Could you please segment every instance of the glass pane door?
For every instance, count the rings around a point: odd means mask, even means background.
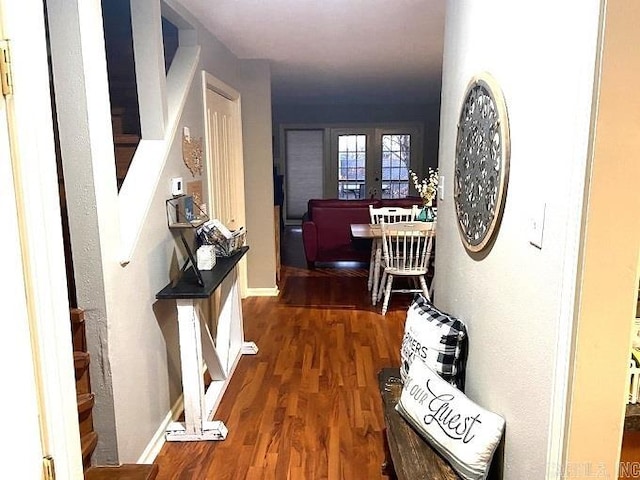
[[[326,194],[328,198],[351,199],[383,198],[385,199],[404,198],[413,194],[410,190],[409,169],[421,174],[421,159],[419,154],[422,149],[421,129],[413,125],[400,126],[390,126],[337,128],[331,130],[331,154],[327,172]]]
[[[411,167],[411,134],[381,134],[381,141],[382,181],[381,189],[382,193],[382,198],[406,198],[409,194],[409,170]]]
[[[359,199],[366,198],[366,165],[367,153],[366,148],[367,136],[363,134],[347,134],[338,136],[338,199]]]

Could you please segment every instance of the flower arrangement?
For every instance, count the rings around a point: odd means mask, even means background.
[[[416,190],[422,199],[425,206],[432,206],[433,200],[435,197],[437,191],[438,181],[438,170],[429,167],[428,172],[428,176],[421,181],[417,177],[416,173],[411,170],[409,172]]]

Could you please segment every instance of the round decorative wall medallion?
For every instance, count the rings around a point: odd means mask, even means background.
[[[454,178],[454,197],[459,229],[464,247],[471,252],[479,252],[485,248],[497,232],[505,202],[508,180],[510,152],[509,125],[506,106],[499,86],[489,74],[484,73],[473,78],[467,88],[461,110],[457,133]]]

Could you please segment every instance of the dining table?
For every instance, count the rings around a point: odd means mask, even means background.
[[[378,298],[381,264],[382,266],[382,250],[383,248],[381,224],[350,224],[351,234],[354,239],[368,239],[372,240],[372,244],[368,280],[368,290],[371,291],[372,305],[376,305]],[[433,233],[435,236],[435,222],[430,222],[433,226]]]

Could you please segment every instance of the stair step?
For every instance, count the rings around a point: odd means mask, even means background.
[[[90,362],[90,358],[89,353],[85,352],[75,351],[73,352],[74,358],[74,366],[76,373],[76,378],[78,373],[87,368]]]
[[[132,160],[138,145],[140,138],[138,135],[132,134],[120,134],[114,136],[114,140],[116,167],[116,176],[119,182],[123,181],[127,173]]]
[[[86,469],[90,466],[91,457],[96,447],[98,439],[98,434],[93,431],[81,436],[81,448],[82,456],[83,468]]]
[[[82,309],[76,308],[71,308],[70,311],[70,317],[72,324],[76,324],[84,322],[84,312]]]
[[[92,393],[87,393],[83,394],[77,394],[77,402],[78,414],[81,415],[91,410],[94,405],[95,401],[95,395]]]
[[[86,339],[84,311],[77,308],[72,308],[70,311],[70,315],[72,336],[73,350],[85,352],[87,351]]]
[[[74,359],[74,364],[76,383],[76,394],[86,394],[91,393],[89,371],[90,355],[86,352],[73,351]]]
[[[114,135],[114,142],[117,146],[121,145],[123,146],[128,145],[132,145],[137,146],[140,140],[140,136],[136,134],[120,133]]]
[[[127,464],[116,467],[92,467],[85,472],[85,480],[154,480],[158,473],[158,466],[154,464]]]
[[[92,411],[95,401],[95,395],[91,393],[85,393],[77,396],[77,403],[79,427],[81,437],[93,431],[94,431]]]
[[[124,128],[123,123],[123,119],[121,115],[117,116],[112,116],[112,130],[114,134],[114,135],[123,133]]]

